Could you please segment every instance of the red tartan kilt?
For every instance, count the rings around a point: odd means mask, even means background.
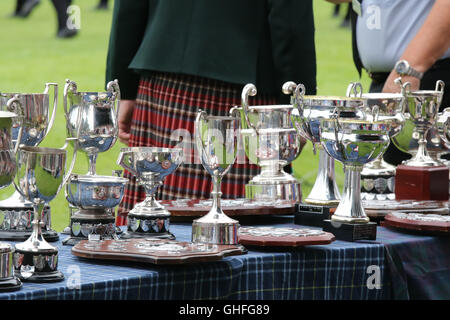
[[[148,77],[143,77],[140,82],[138,91],[137,104],[133,113],[129,146],[183,147],[185,151],[185,162],[172,174],[165,178],[163,186],[159,188],[156,199],[175,199],[179,198],[202,199],[210,198],[210,193],[212,189],[212,181],[210,176],[199,162],[196,154],[194,136],[194,124],[198,109],[203,109],[208,115],[228,115],[229,111],[233,106],[241,105],[241,94],[243,86],[194,76],[165,73],[155,73]],[[241,198],[245,196],[245,185],[254,175],[258,174],[259,169],[256,165],[249,163],[247,157],[241,157],[246,161],[240,164],[236,163],[225,176],[221,184],[222,198]],[[119,207],[117,219],[117,225],[126,225],[126,216],[136,203],[143,201],[145,197],[144,189],[136,184],[135,177],[125,170],[124,176],[131,180],[125,189],[125,195]],[[250,105],[259,105],[276,104],[276,96],[259,95],[250,99]],[[191,139],[191,145],[185,136],[183,145],[178,139],[180,129],[185,129],[184,134],[188,133]],[[187,154],[190,149],[191,153]]]

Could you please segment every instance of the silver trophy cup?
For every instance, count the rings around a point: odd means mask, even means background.
[[[120,102],[120,91],[117,79],[108,83],[106,92],[81,92],[77,91],[77,83],[68,79],[64,88],[64,107],[65,111],[67,128],[69,137],[74,137],[78,131],[80,135],[78,143],[79,150],[85,152],[89,159],[89,164],[88,175],[96,175],[96,160],[99,153],[105,152],[112,148],[116,141],[118,136],[118,126],[117,122],[118,110]],[[77,116],[79,111],[81,115],[81,119],[78,123]]]
[[[0,93],[0,110],[8,110],[7,101],[10,99],[16,99],[22,110],[20,123],[16,120],[13,125],[12,135],[14,141],[19,141],[19,145],[31,146],[32,147],[38,146],[51,130],[57,110],[58,100],[58,85],[55,83],[46,83],[45,88],[43,93]],[[0,239],[22,241],[28,238],[32,233],[33,209],[32,204],[21,196],[19,192],[15,191],[10,197],[0,202],[0,212],[3,222],[0,226]],[[55,241],[59,239],[58,234],[51,229],[51,218],[50,207],[46,206],[43,213],[44,231],[44,237],[49,241]],[[22,130],[22,137],[18,139],[19,130]],[[53,90],[52,95],[50,91],[53,86]]]
[[[202,165],[211,176],[213,180],[213,189],[211,193],[213,200],[212,208],[206,215],[201,218],[194,220],[192,226],[192,242],[197,243],[222,244],[237,244],[237,232],[239,225],[238,221],[230,218],[223,212],[220,201],[222,193],[220,188],[223,177],[230,169],[233,165],[236,159],[239,139],[240,119],[233,114],[230,116],[209,116],[203,111],[199,110],[195,123],[195,136],[196,144]]]
[[[428,151],[427,144],[427,137],[434,137],[428,135],[429,131],[433,129],[437,121],[439,108],[442,100],[444,89],[444,81],[437,81],[435,90],[425,90],[411,91],[409,82],[402,84],[402,93],[405,97],[405,109],[404,114],[405,120],[405,129],[399,134],[392,139],[393,143],[402,151],[413,154],[412,158],[401,163],[406,166],[427,167],[439,166],[443,164],[438,160],[431,157]]]
[[[334,207],[338,205],[341,198],[335,179],[335,168],[334,159],[330,157],[321,145],[320,122],[323,119],[328,119],[333,117],[335,112],[339,112],[341,117],[350,119],[363,117],[364,100],[358,98],[354,98],[333,96],[312,96],[304,95],[305,89],[302,84],[295,85],[293,103],[298,113],[293,113],[292,120],[297,131],[304,137],[312,142],[314,154],[319,148],[319,164],[317,177],[309,195],[303,201],[308,204]],[[291,93],[294,90],[290,89]]]
[[[367,108],[366,113],[369,119],[373,119],[375,114],[381,122],[385,120],[391,122],[391,130],[389,134],[391,139],[401,132],[405,120],[404,116],[406,104],[404,95],[399,93],[363,93],[362,85],[359,83],[351,83],[348,87],[347,92],[347,96],[358,97],[367,99]],[[396,167],[384,161],[381,156],[373,161],[365,165],[361,173],[362,184],[361,197],[364,200],[395,200],[395,194],[394,192]]]
[[[115,212],[111,204],[118,201],[97,201],[99,197],[107,197],[103,200],[119,195],[123,198],[123,188],[128,180],[117,177],[96,175],[96,161],[99,153],[105,152],[111,149],[117,140],[118,134],[118,125],[117,120],[120,101],[120,90],[117,79],[108,83],[106,92],[80,92],[76,83],[67,78],[64,90],[64,106],[68,136],[72,137],[79,132],[78,148],[88,157],[89,165],[87,174],[83,176],[77,175],[69,180],[66,192],[66,197],[72,209],[70,220],[70,226],[64,229],[64,233],[69,233],[71,236],[65,240],[62,244],[73,244],[88,237],[92,234],[105,238],[116,237],[116,233],[120,233],[120,229],[115,227]],[[95,207],[86,204],[95,202]],[[117,187],[122,191],[117,194]],[[81,119],[77,121],[79,112]],[[88,189],[95,190],[88,193]],[[78,197],[87,197],[82,200]]]
[[[64,275],[57,269],[58,263],[58,249],[49,244],[42,236],[41,223],[42,212],[45,205],[54,199],[66,182],[67,182],[76,160],[76,146],[70,167],[65,176],[66,162],[66,151],[65,149],[68,145],[68,140],[65,146],[61,149],[21,146],[17,154],[18,169],[14,182],[16,189],[29,201],[33,203],[34,219],[32,223],[33,229],[31,236],[25,241],[15,245],[14,262],[14,266],[17,274],[22,281],[37,282],[52,282],[64,280]]]
[[[0,111],[0,190],[10,185],[14,178],[17,169],[15,157],[15,153],[17,150],[18,143],[15,150],[13,146],[12,132],[13,124],[17,116],[17,114],[10,112]],[[0,243],[0,291],[11,291],[19,289],[22,287],[22,283],[14,274],[13,260],[14,248],[10,244],[4,243]],[[20,139],[21,132],[19,132],[18,136]]]
[[[321,141],[322,145],[327,153],[335,159],[343,163],[345,172],[344,189],[344,193],[340,202],[335,212],[331,217],[331,221],[350,223],[368,223],[369,219],[365,213],[361,202],[360,193],[360,174],[364,165],[374,160],[383,154],[389,143],[389,133],[391,129],[391,123],[385,120],[345,119],[340,119],[338,115],[330,119],[321,119],[320,123]]]
[[[145,189],[146,194],[146,198],[143,202],[137,203],[129,213],[127,218],[128,222],[127,232],[122,235],[121,239],[146,237],[169,238],[174,239],[174,236],[169,232],[170,218],[171,214],[155,198],[155,193],[162,184],[166,176],[171,174],[180,166],[183,161],[183,153],[181,148],[134,147],[121,149],[117,163],[136,177],[137,182]]]
[[[283,168],[288,165],[298,157],[302,149],[301,137],[293,126],[291,119],[291,114],[293,110],[292,105],[271,105],[249,106],[249,97],[257,94],[256,87],[252,84],[248,84],[243,88],[242,95],[242,106],[236,109],[240,111],[241,117],[241,134],[243,141],[243,146],[246,154],[249,160],[261,168],[261,172],[250,180],[246,186],[246,197],[251,199],[262,200],[287,200],[297,204],[301,199],[301,188],[300,184],[294,176],[284,171]]]

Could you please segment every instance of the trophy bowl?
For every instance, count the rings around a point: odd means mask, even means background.
[[[146,197],[144,201],[137,203],[134,207],[128,214],[128,231],[120,238],[143,237],[175,238],[169,231],[170,212],[165,209],[155,198],[155,191],[162,185],[166,176],[173,173],[183,162],[183,150],[178,148],[139,147],[121,148],[117,163],[136,177],[137,182],[145,189]]]
[[[117,237],[116,233],[114,209],[121,201],[124,195],[125,186],[129,179],[111,176],[89,175],[82,175],[72,174],[66,186],[66,198],[73,209],[72,211],[70,229],[70,236],[63,241],[63,244],[73,245],[84,239],[89,239],[89,235],[96,235],[102,239],[109,239]]]
[[[68,135],[70,137],[74,137],[79,133],[78,148],[87,154],[89,161],[89,166],[88,175],[96,175],[96,161],[98,153],[105,152],[112,148],[116,141],[118,136],[118,127],[117,120],[120,96],[120,91],[117,80],[109,82],[107,86],[108,91],[104,92],[81,92],[77,91],[77,85],[74,81],[66,80],[66,84],[64,90],[64,105]],[[81,120],[77,117],[80,112]]]
[[[331,219],[333,221],[353,223],[365,223],[369,222],[369,218],[365,214],[361,201],[360,194],[360,173],[364,165],[374,160],[383,154],[389,144],[389,133],[391,129],[391,124],[387,121],[375,121],[348,119],[341,119],[337,117],[333,119],[321,119],[321,143],[326,152],[333,158],[343,163],[345,172],[344,189],[344,194],[341,201]]]
[[[241,132],[245,153],[251,162],[261,167],[261,172],[250,180],[246,187],[246,197],[251,199],[262,200],[289,200],[297,204],[301,199],[301,188],[300,184],[293,175],[284,172],[283,167],[289,164],[298,157],[303,147],[300,136],[293,126],[291,119],[291,114],[293,110],[292,105],[271,105],[249,106],[248,101],[249,96],[256,96],[256,87],[252,84],[247,84],[244,88],[242,94],[242,106],[238,108],[234,107],[230,111],[239,110],[241,117]]]

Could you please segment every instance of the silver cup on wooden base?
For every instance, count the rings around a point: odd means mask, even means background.
[[[213,189],[211,193],[213,200],[212,208],[206,215],[193,221],[192,228],[192,242],[197,243],[220,244],[237,244],[237,233],[239,225],[238,221],[230,218],[222,210],[220,201],[222,193],[220,188],[223,177],[230,169],[233,165],[236,159],[238,147],[240,123],[240,120],[232,111],[230,116],[212,116],[208,115],[203,111],[199,110],[195,123],[195,137],[197,149],[200,157],[201,162],[206,171],[212,176],[213,182]]]
[[[241,120],[241,134],[245,152],[249,160],[261,168],[261,172],[250,180],[246,186],[246,198],[258,200],[288,200],[295,204],[301,202],[301,185],[294,176],[284,171],[283,168],[288,165],[298,157],[303,147],[300,136],[293,126],[291,119],[292,105],[271,105],[249,106],[249,97],[257,95],[257,88],[252,84],[247,84],[242,90],[242,106],[234,109],[240,110]]]
[[[15,98],[20,105],[23,111],[20,123],[15,121],[13,125],[12,136],[14,141],[18,141],[18,144],[28,146],[34,147],[38,146],[51,130],[57,110],[58,100],[58,85],[55,83],[46,83],[45,88],[43,93],[0,93],[0,110],[8,110],[8,100]],[[0,224],[0,239],[15,241],[24,241],[30,236],[32,231],[33,211],[33,205],[21,196],[19,192],[15,191],[10,197],[4,200],[0,201],[0,218],[2,221]],[[58,233],[51,229],[51,216],[50,207],[46,206],[42,215],[43,229],[43,236],[48,241],[57,241],[59,238]],[[51,102],[50,90],[53,86],[53,98]],[[19,130],[22,130],[22,134],[21,139],[18,139]]]
[[[128,223],[127,231],[121,235],[121,239],[138,238],[152,238],[175,239],[175,237],[169,230],[171,213],[155,199],[155,193],[162,184],[166,176],[171,174],[180,166],[183,161],[183,153],[181,148],[136,147],[132,147],[121,149],[117,163],[136,177],[137,183],[145,189],[146,197],[144,201],[137,203],[129,213],[127,217]]]
[[[64,280],[64,275],[58,269],[58,249],[50,244],[43,238],[41,218],[44,206],[54,199],[63,186],[67,182],[76,160],[76,145],[74,148],[74,153],[70,167],[65,175],[67,151],[65,149],[68,145],[69,140],[77,138],[68,138],[64,147],[60,149],[21,146],[17,154],[18,169],[14,182],[16,188],[28,201],[32,202],[34,211],[33,230],[31,236],[25,241],[15,245],[14,262],[15,271],[22,281],[35,282],[55,282]]]

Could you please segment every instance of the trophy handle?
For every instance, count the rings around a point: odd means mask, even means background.
[[[78,140],[78,137],[74,138],[75,137],[67,137],[64,146],[60,149],[62,150],[66,150],[67,146],[69,145],[70,141],[75,141],[75,143],[73,143],[73,155],[71,163],[69,169],[65,175],[62,183],[59,187],[57,193],[58,194],[63,187],[67,184],[73,171],[77,157],[78,143],[74,140]]]
[[[255,85],[251,84],[247,84],[243,89],[241,96],[242,106],[243,112],[244,110],[244,116],[248,127],[249,127],[258,132],[257,128],[250,122],[248,115],[249,104],[248,101],[249,96],[254,96],[257,94],[257,90]]]
[[[129,158],[125,156],[129,153],[127,152],[121,151],[119,154],[119,156],[116,162],[119,165],[130,172],[137,178],[138,176],[137,172],[133,169],[133,167],[129,162]]]
[[[77,84],[69,79],[66,79],[66,83],[64,87],[63,96],[63,103],[66,120],[66,124],[68,122],[69,118],[69,112],[67,104],[68,92],[75,93],[77,92]]]
[[[17,140],[15,140],[14,150],[14,154],[16,154],[18,150],[20,143],[22,139],[23,133],[23,132],[24,111],[18,95],[17,94],[12,98],[7,101],[7,108],[8,110],[17,114],[17,119],[19,126],[19,130]]]
[[[198,149],[200,160],[202,156],[204,151],[204,147],[201,136],[201,120],[206,116],[206,112],[200,109],[199,108],[195,121],[195,138],[197,149],[197,151]],[[230,112],[231,114],[231,109]]]
[[[445,84],[444,81],[440,80],[439,79],[436,83],[436,85],[435,90],[440,92],[443,93],[444,91]]]
[[[107,90],[113,93],[114,95],[114,109],[115,113],[116,123],[118,123],[118,118],[120,105],[121,95],[120,90],[119,83],[117,79],[114,80],[107,83]]]
[[[347,98],[348,97],[354,97],[361,98],[363,93],[363,88],[361,83],[357,82],[352,82],[348,85],[346,93]]]
[[[297,86],[297,84],[296,83],[292,81],[287,81],[289,82],[285,82],[282,87],[282,92],[287,95],[292,95],[294,93]]]
[[[57,110],[58,102],[58,84],[56,83],[46,83],[45,86],[44,94],[48,94],[49,92],[49,87],[52,86],[54,87],[53,107],[53,108],[50,120],[46,131],[46,135],[48,134],[53,125],[55,118]]]

